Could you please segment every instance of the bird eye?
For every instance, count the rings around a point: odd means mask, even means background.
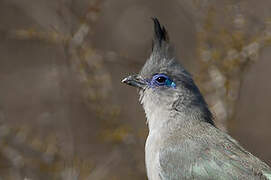
[[[154,75],[151,81],[151,85],[156,86],[166,86],[175,88],[176,86],[176,85],[167,75],[163,74],[157,74],[155,75]]]
[[[161,76],[159,77],[155,80],[159,83],[164,83],[166,80],[166,78]]]

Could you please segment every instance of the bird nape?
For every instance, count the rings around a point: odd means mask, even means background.
[[[247,151],[235,140],[227,134],[215,127],[212,115],[203,97],[194,82],[192,77],[176,59],[173,47],[170,43],[168,34],[165,27],[161,26],[157,18],[153,18],[154,24],[154,34],[152,52],[139,74],[129,76],[123,79],[122,82],[138,88],[141,102],[145,111],[146,116],[149,129],[149,134],[146,141],[145,155],[148,180],[169,180],[192,179],[213,179],[217,180],[240,179],[271,179],[271,170],[269,166]]]

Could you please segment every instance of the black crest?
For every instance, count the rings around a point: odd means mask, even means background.
[[[154,40],[153,44],[154,42],[153,46],[157,45],[157,42],[161,48],[161,46],[163,41],[168,42],[169,42],[169,37],[167,32],[164,26],[161,26],[158,19],[154,17],[153,19],[152,17],[152,19],[154,23]]]

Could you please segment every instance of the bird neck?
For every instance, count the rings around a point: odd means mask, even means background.
[[[153,95],[144,95],[141,100],[141,102],[145,111],[146,116],[148,125],[150,131],[155,130],[159,130],[164,129],[173,130],[177,128],[185,127],[186,128],[191,127],[196,124],[200,122],[204,122],[212,124],[214,126],[212,115],[209,110],[207,105],[202,97],[198,95],[195,97],[185,98],[180,96],[176,96],[174,102],[171,98],[166,98],[162,101],[158,98],[150,97]]]
[[[158,132],[163,129],[169,132],[177,129],[181,129],[183,128],[188,129],[192,127],[201,122],[205,122],[208,123],[207,118],[206,120],[206,115],[202,114],[204,113],[199,111],[197,112],[196,113],[194,108],[193,112],[188,112],[191,110],[184,111],[170,110],[166,110],[158,108],[154,109],[153,109],[152,113],[146,113],[147,121],[150,133],[151,131],[155,131],[157,130]]]

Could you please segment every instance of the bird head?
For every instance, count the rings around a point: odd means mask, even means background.
[[[153,18],[154,24],[154,32],[152,52],[139,74],[131,75],[123,79],[122,82],[138,88],[140,93],[140,100],[145,110],[148,119],[151,115],[149,114],[160,112],[190,112],[189,109],[193,108],[191,112],[198,111],[197,114],[201,114],[200,111],[209,111],[205,102],[191,76],[176,59],[173,46],[169,41],[169,36],[164,26],[161,26],[157,18]]]

